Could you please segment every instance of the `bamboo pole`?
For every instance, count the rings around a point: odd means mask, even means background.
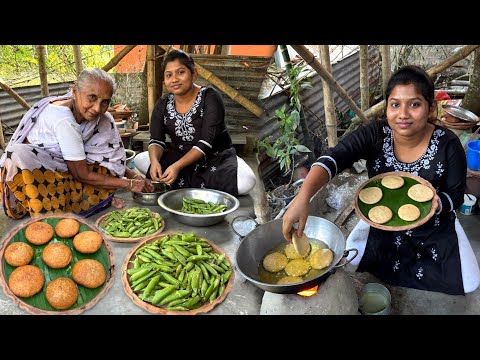
[[[0,78],[0,86],[3,90],[9,94],[23,107],[27,110],[29,110],[31,106],[18,94],[12,89]]]
[[[196,66],[198,74],[213,85],[215,86],[235,101],[251,112],[258,117],[261,118],[263,114],[263,110],[258,106],[246,98],[237,91],[217,77],[211,72],[206,69],[202,66],[197,63]],[[168,52],[171,47],[167,45],[161,45],[159,46]]]
[[[81,73],[83,69],[82,60],[81,49],[80,45],[73,45],[74,58],[76,74],[77,76],[78,77],[80,73]]]
[[[337,135],[337,126],[335,112],[335,107],[333,99],[333,95],[329,83],[322,78],[323,98],[325,114],[328,147],[334,147],[338,142]],[[323,65],[328,72],[332,74],[332,68],[330,58],[330,53],[328,45],[319,45],[320,60]]]
[[[474,51],[478,48],[480,48],[480,45],[466,45],[459,50],[453,55],[445,60],[441,63],[434,66],[427,70],[427,73],[432,77],[443,71],[452,65],[461,60],[467,57],[470,53]],[[383,112],[385,107],[385,100],[382,101],[373,106],[365,112],[365,116],[369,119],[375,118]],[[352,120],[351,124],[347,130],[344,135],[349,133],[359,125],[360,121],[359,117],[355,116]]]
[[[104,65],[102,69],[107,72],[120,62],[123,57],[128,54],[131,50],[137,46],[138,45],[127,45],[105,65]]]
[[[151,124],[151,117],[155,103],[155,45],[148,45],[147,48],[146,60],[147,62],[147,97],[148,107],[149,127]]]
[[[329,84],[333,89],[350,107],[362,120],[364,123],[368,122],[367,118],[358,107],[355,103],[349,96],[346,92],[337,82],[333,77],[315,58],[313,54],[303,45],[290,45],[322,78],[329,83]]]
[[[45,45],[36,45],[38,60],[39,71],[41,86],[41,91],[42,97],[46,97],[49,96],[48,83],[46,64],[45,58],[46,56],[46,50]]]
[[[380,50],[382,61],[381,69],[382,71],[382,86],[383,94],[387,93],[386,92],[387,85],[391,75],[391,69],[390,50],[390,46],[388,45],[380,45]]]
[[[364,113],[369,107],[369,87],[368,64],[368,45],[360,45],[359,57],[360,71],[360,81],[361,103],[361,109]]]
[[[163,55],[165,54],[165,50],[155,45],[155,83],[155,102],[162,96],[163,90],[163,76],[162,69]]]
[[[5,142],[3,131],[2,122],[0,118],[0,148],[3,150],[5,150],[6,147]]]

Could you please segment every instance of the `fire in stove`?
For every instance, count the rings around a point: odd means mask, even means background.
[[[309,289],[307,289],[297,293],[297,294],[301,296],[308,297],[315,295],[317,293],[319,286],[317,285]]]

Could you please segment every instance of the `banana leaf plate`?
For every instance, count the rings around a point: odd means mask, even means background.
[[[229,265],[231,272],[229,279],[224,285],[224,290],[222,294],[218,296],[211,302],[207,301],[203,302],[201,306],[190,310],[182,310],[178,311],[166,309],[166,308],[159,305],[158,306],[143,300],[139,296],[141,292],[133,290],[130,284],[130,277],[133,275],[129,275],[127,270],[132,269],[134,266],[133,262],[137,253],[142,247],[168,235],[173,236],[177,234],[173,232],[167,232],[152,238],[146,239],[140,243],[128,253],[122,266],[121,273],[121,278],[125,293],[139,307],[153,314],[172,315],[194,315],[202,313],[206,313],[210,311],[219,304],[224,301],[228,294],[231,290],[234,282],[235,273],[233,264],[223,250],[212,242],[204,238],[196,237],[206,242],[212,249],[212,251],[218,254],[224,254],[224,259]],[[173,272],[171,276],[176,276]],[[163,279],[159,281],[167,282]]]
[[[431,200],[424,202],[418,202],[411,199],[407,193],[409,188],[414,185],[419,183],[429,187],[436,195],[436,191],[430,182],[420,177],[407,172],[388,172],[372,177],[359,186],[354,197],[354,205],[357,215],[371,226],[380,229],[390,231],[403,231],[412,229],[422,225],[428,221],[434,214],[438,206],[436,196]],[[382,225],[369,220],[368,213],[372,207],[383,205],[389,207],[393,213],[392,219]],[[381,188],[383,195],[380,201],[374,204],[367,204],[358,199],[359,192],[363,189],[371,186],[375,186]],[[412,204],[418,207],[420,211],[420,217],[414,221],[405,221],[398,216],[398,209],[405,204]],[[381,183],[382,178],[387,176],[399,176],[403,178],[405,182],[401,188],[397,189],[391,189],[384,187]]]
[[[101,231],[94,225],[89,223],[82,218],[71,214],[57,214],[55,215],[47,215],[35,217],[22,224],[11,232],[5,239],[0,246],[0,256],[1,260],[0,273],[0,284],[3,289],[5,294],[20,308],[32,314],[48,315],[65,314],[79,314],[92,307],[105,295],[112,285],[115,271],[113,252],[111,247]],[[107,275],[105,283],[98,288],[92,289],[76,284],[78,291],[78,298],[76,303],[66,310],[58,310],[52,307],[46,299],[45,293],[47,284],[51,281],[59,277],[66,277],[71,278],[73,265],[78,261],[86,258],[98,260],[103,266]],[[16,267],[10,265],[5,261],[4,254],[7,246],[15,242],[22,242],[26,243],[32,247],[34,251],[34,255],[32,261],[28,264],[36,266],[44,273],[45,282],[42,290],[33,296],[28,298],[17,297],[10,289],[8,285],[8,280],[12,272]],[[35,222],[40,221],[48,223],[54,228],[59,221],[66,218],[75,219],[80,223],[80,227],[79,232],[91,230],[97,232],[102,236],[103,242],[101,248],[93,254],[84,254],[79,252],[73,247],[72,238],[61,238],[55,232],[52,239],[47,243],[43,245],[34,245],[26,240],[25,233],[27,226]],[[42,259],[42,254],[43,250],[48,244],[57,242],[63,243],[68,246],[72,253],[72,259],[70,263],[67,267],[60,269],[53,269],[46,265]]]

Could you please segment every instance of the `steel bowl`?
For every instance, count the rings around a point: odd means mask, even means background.
[[[154,192],[147,193],[139,192],[132,192],[132,196],[135,202],[144,205],[153,206],[158,204],[158,197],[169,190],[170,186],[156,181],[150,181],[154,187]]]
[[[125,149],[126,155],[126,160],[125,165],[128,167],[130,167],[130,164],[132,160],[135,156],[136,155],[135,151],[129,149]]]
[[[223,221],[226,216],[236,210],[240,204],[237,198],[225,192],[211,189],[191,188],[184,188],[186,189],[181,189],[169,191],[159,196],[158,201],[158,205],[170,213],[174,219],[184,224],[196,226],[209,226]],[[183,205],[183,197],[197,199],[218,204],[223,204],[227,206],[226,210],[220,213],[210,214],[188,214],[180,211]]]

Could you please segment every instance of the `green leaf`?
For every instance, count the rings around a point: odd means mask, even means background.
[[[298,152],[302,153],[307,152],[311,152],[306,146],[302,145],[295,145],[294,147]]]

